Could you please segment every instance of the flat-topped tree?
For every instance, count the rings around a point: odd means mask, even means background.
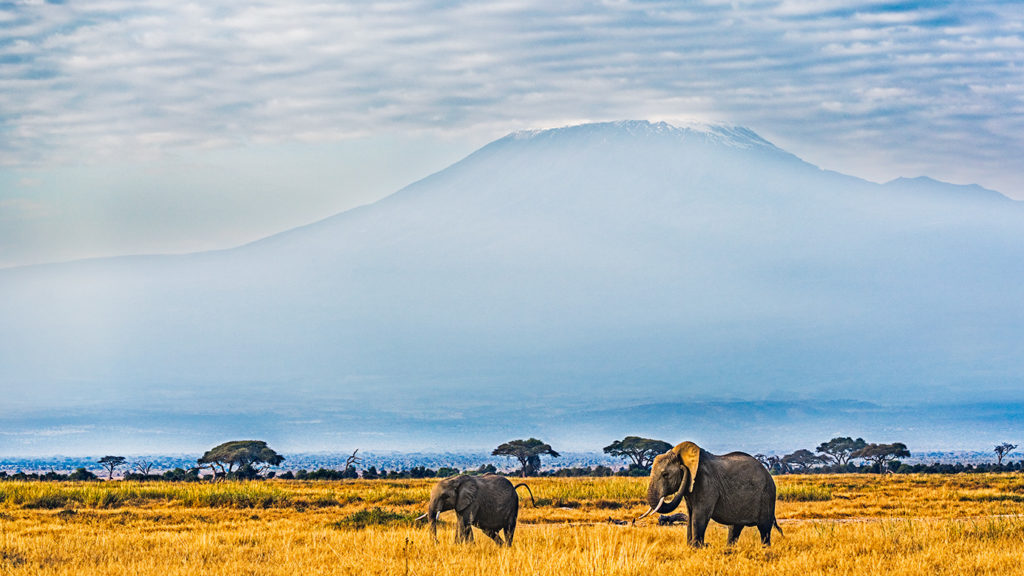
[[[845,467],[849,461],[853,453],[864,448],[867,444],[861,437],[855,440],[850,437],[836,437],[828,441],[820,444],[815,451],[823,454],[832,460],[841,468]]]
[[[897,442],[890,444],[878,444],[872,443],[859,450],[856,451],[851,454],[851,458],[860,458],[872,462],[878,467],[879,473],[884,473],[886,468],[886,463],[900,458],[912,456],[905,444]]]
[[[126,458],[122,456],[114,456],[108,455],[99,459],[98,463],[108,471],[108,480],[112,480],[113,473],[117,468],[126,464]]]
[[[649,468],[655,457],[672,449],[672,445],[664,441],[632,436],[628,436],[621,440],[617,440],[603,448],[604,453],[630,460],[638,468]]]
[[[218,470],[225,476],[244,468],[253,470],[257,475],[270,467],[278,465],[286,459],[267,446],[266,441],[244,440],[226,442],[206,452],[197,462],[201,465],[205,465]]]
[[[530,473],[539,471],[540,465],[540,456],[544,454],[559,458],[559,454],[550,445],[536,438],[530,438],[527,440],[517,439],[502,444],[492,451],[492,455],[499,455],[517,458],[521,465],[521,474],[524,478]]]
[[[795,469],[801,472],[805,472],[815,466],[829,461],[825,456],[818,456],[806,449],[800,449],[782,457],[781,461],[787,469],[791,470]]]

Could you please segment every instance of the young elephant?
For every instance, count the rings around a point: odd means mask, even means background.
[[[709,453],[691,442],[684,442],[667,452],[654,458],[647,497],[651,509],[638,519],[655,512],[665,514],[671,512],[685,499],[689,515],[687,538],[690,545],[703,546],[706,529],[710,520],[729,526],[728,544],[734,543],[745,526],[757,526],[763,545],[770,545],[772,527],[782,532],[775,518],[776,488],[771,476],[762,464],[748,454],[735,452],[720,456]],[[670,502],[664,501],[675,493]]]
[[[433,537],[437,540],[436,529],[437,516],[442,512],[454,509],[457,516],[455,542],[472,541],[472,526],[476,526],[499,545],[512,545],[518,515],[519,499],[516,490],[520,485],[529,488],[526,484],[513,485],[505,477],[493,474],[486,474],[481,476],[460,475],[441,480],[432,490],[427,514],[421,517],[428,517]],[[504,543],[497,533],[504,529]]]

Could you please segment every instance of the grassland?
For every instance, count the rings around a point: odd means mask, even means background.
[[[658,526],[656,520],[633,526],[616,524],[643,513],[646,478],[530,479],[538,506],[524,502],[513,549],[500,549],[478,532],[474,544],[453,545],[450,512],[435,544],[424,527],[410,521],[424,511],[432,481],[265,482],[197,484],[111,482],[75,484],[0,482],[0,575],[74,574],[235,575],[379,574],[454,575],[734,574],[738,575],[879,574],[1024,574],[1024,475],[1001,474],[942,476],[780,476],[778,515],[786,536],[775,535],[772,548],[761,548],[754,529],[746,531],[736,547],[725,547],[725,529],[713,524],[706,549],[694,550],[683,545],[686,526]]]

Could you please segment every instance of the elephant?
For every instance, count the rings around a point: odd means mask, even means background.
[[[472,526],[476,526],[500,546],[512,546],[518,516],[519,498],[516,489],[522,486],[527,488],[533,501],[532,491],[524,482],[514,486],[506,477],[494,474],[476,476],[464,474],[443,479],[437,483],[431,491],[428,512],[418,519],[429,518],[432,537],[437,541],[436,524],[439,513],[452,509],[456,510],[457,520],[455,542],[473,541]],[[504,542],[499,534],[504,529]]]
[[[734,544],[745,526],[758,527],[763,545],[770,546],[772,527],[782,533],[775,516],[776,487],[772,477],[762,464],[750,455],[739,451],[719,456],[708,452],[691,442],[687,441],[656,457],[653,463],[647,494],[650,509],[637,520],[655,512],[666,515],[676,509],[682,500],[686,501],[689,517],[686,539],[691,546],[703,546],[706,529],[710,520],[729,526],[728,545]],[[664,501],[675,493],[669,503]]]

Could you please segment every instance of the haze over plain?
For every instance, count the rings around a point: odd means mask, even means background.
[[[635,434],[700,436],[709,446],[742,444],[752,449],[816,439],[812,434],[898,435],[901,442],[930,442],[928,448],[957,448],[954,436],[939,443],[936,435],[962,430],[995,434],[1020,412],[1024,313],[1016,294],[1024,276],[1024,212],[1021,203],[984,188],[905,179],[881,185],[817,168],[774,146],[749,129],[723,124],[689,125],[626,121],[511,134],[381,201],[232,250],[177,256],[130,257],[0,270],[0,318],[6,342],[0,354],[8,428],[39,429],[22,437],[36,443],[59,422],[71,432],[43,445],[105,441],[129,428],[151,445],[181,447],[206,434],[252,435],[309,450],[329,447],[340,438],[378,448],[481,448],[510,434],[548,436],[578,449],[597,438]]]

